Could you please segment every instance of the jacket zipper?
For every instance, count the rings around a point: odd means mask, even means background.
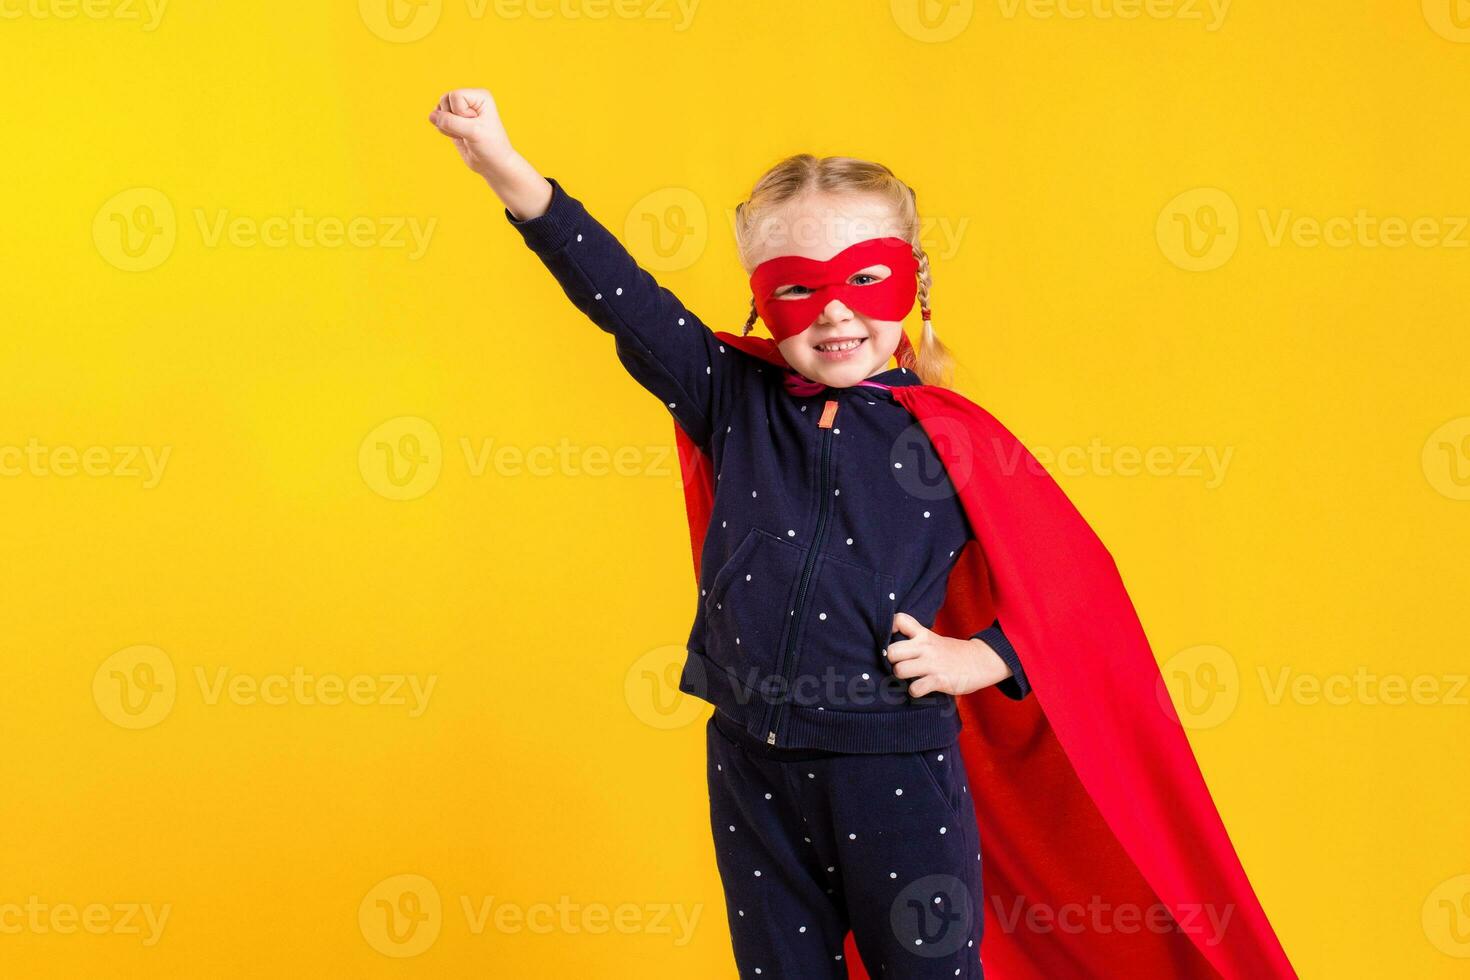
[[[828,486],[833,422],[840,402],[829,398],[816,425],[823,430],[820,456],[819,509],[817,524],[800,580],[796,603],[791,615],[790,636],[777,667],[785,682],[781,696],[782,702],[769,704],[765,715],[766,743],[774,746],[777,741],[777,730],[786,715],[780,711],[789,701],[793,674],[796,661],[795,648],[812,572],[824,534],[830,505]]]

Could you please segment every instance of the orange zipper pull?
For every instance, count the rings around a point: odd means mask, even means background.
[[[831,428],[839,403],[838,401],[830,399],[825,402],[823,411],[818,423],[818,427],[825,428]]]

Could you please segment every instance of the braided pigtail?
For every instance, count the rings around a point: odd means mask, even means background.
[[[929,258],[922,245],[915,243],[914,252],[919,264],[917,272],[918,282],[917,298],[922,318],[922,330],[919,347],[915,353],[911,347],[903,361],[912,361],[900,365],[915,371],[925,384],[949,387],[952,359],[947,348],[940,340],[932,325],[932,313],[930,305],[930,294],[932,283]]]

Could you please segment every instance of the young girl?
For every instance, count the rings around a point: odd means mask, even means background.
[[[736,958],[742,976],[847,977],[843,939],[850,928],[869,974],[891,978],[980,977],[980,846],[957,738],[960,722],[952,697],[1005,681],[1010,697],[1025,697],[1025,679],[998,622],[975,638],[943,636],[929,630],[956,555],[973,535],[928,440],[884,388],[857,386],[868,379],[892,386],[932,382],[945,371],[946,357],[927,319],[929,275],[912,191],[881,165],[842,158],[793,157],[767,172],[737,212],[741,258],[765,283],[745,326],[749,331],[762,307],[802,393],[792,392],[774,367],[720,343],[701,321],[651,278],[581,204],[512,150],[488,92],[455,91],[430,116],[505,204],[508,217],[580,310],[615,338],[618,358],[713,458],[719,481],[702,557],[701,592],[682,688],[715,704],[708,730],[711,816]],[[927,316],[919,355],[888,369],[916,294]],[[819,412],[834,392],[838,407],[824,423]],[[812,299],[817,278],[833,293]],[[933,905],[916,918],[909,901]],[[845,264],[817,272],[836,255]]]
[[[513,150],[487,91],[455,90],[428,117],[505,204],[505,215],[580,310],[613,338],[620,362],[672,415],[687,477],[690,446],[706,479],[689,507],[701,589],[680,688],[715,705],[706,730],[711,825],[739,975],[839,980],[862,973],[847,957],[847,933],[872,978],[981,978],[982,870],[993,873],[1006,901],[1057,906],[1094,894],[1090,904],[1163,905],[1170,927],[1206,895],[1239,916],[1231,936],[1138,935],[1136,927],[1049,931],[1044,943],[1006,936],[1000,968],[1008,976],[1101,975],[1127,957],[1132,977],[1291,976],[1216,815],[1177,720],[1159,706],[1159,672],[1108,554],[1033,458],[985,412],[942,386],[948,359],[929,321],[930,276],[912,190],[881,165],[848,158],[789,157],[762,176],[737,212],[736,238],[753,293],[744,332],[763,319],[775,342],[712,331],[651,277],[578,201]],[[989,842],[987,868],[959,734],[980,747],[985,815],[1028,846],[1014,854]],[[1010,459],[937,447],[928,434],[947,423]],[[995,609],[1018,629],[1049,711],[1043,714]],[[1014,703],[1014,711],[977,710],[971,695],[993,685]],[[901,326],[917,300],[923,319],[922,345],[915,352]],[[936,631],[936,618],[989,626],[970,636]],[[972,561],[973,520],[985,524],[983,563]],[[949,477],[973,466],[959,488]]]

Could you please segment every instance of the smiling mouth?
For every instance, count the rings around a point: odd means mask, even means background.
[[[825,353],[839,353],[854,350],[867,340],[864,338],[851,338],[842,340],[831,341],[814,345],[815,350]]]

